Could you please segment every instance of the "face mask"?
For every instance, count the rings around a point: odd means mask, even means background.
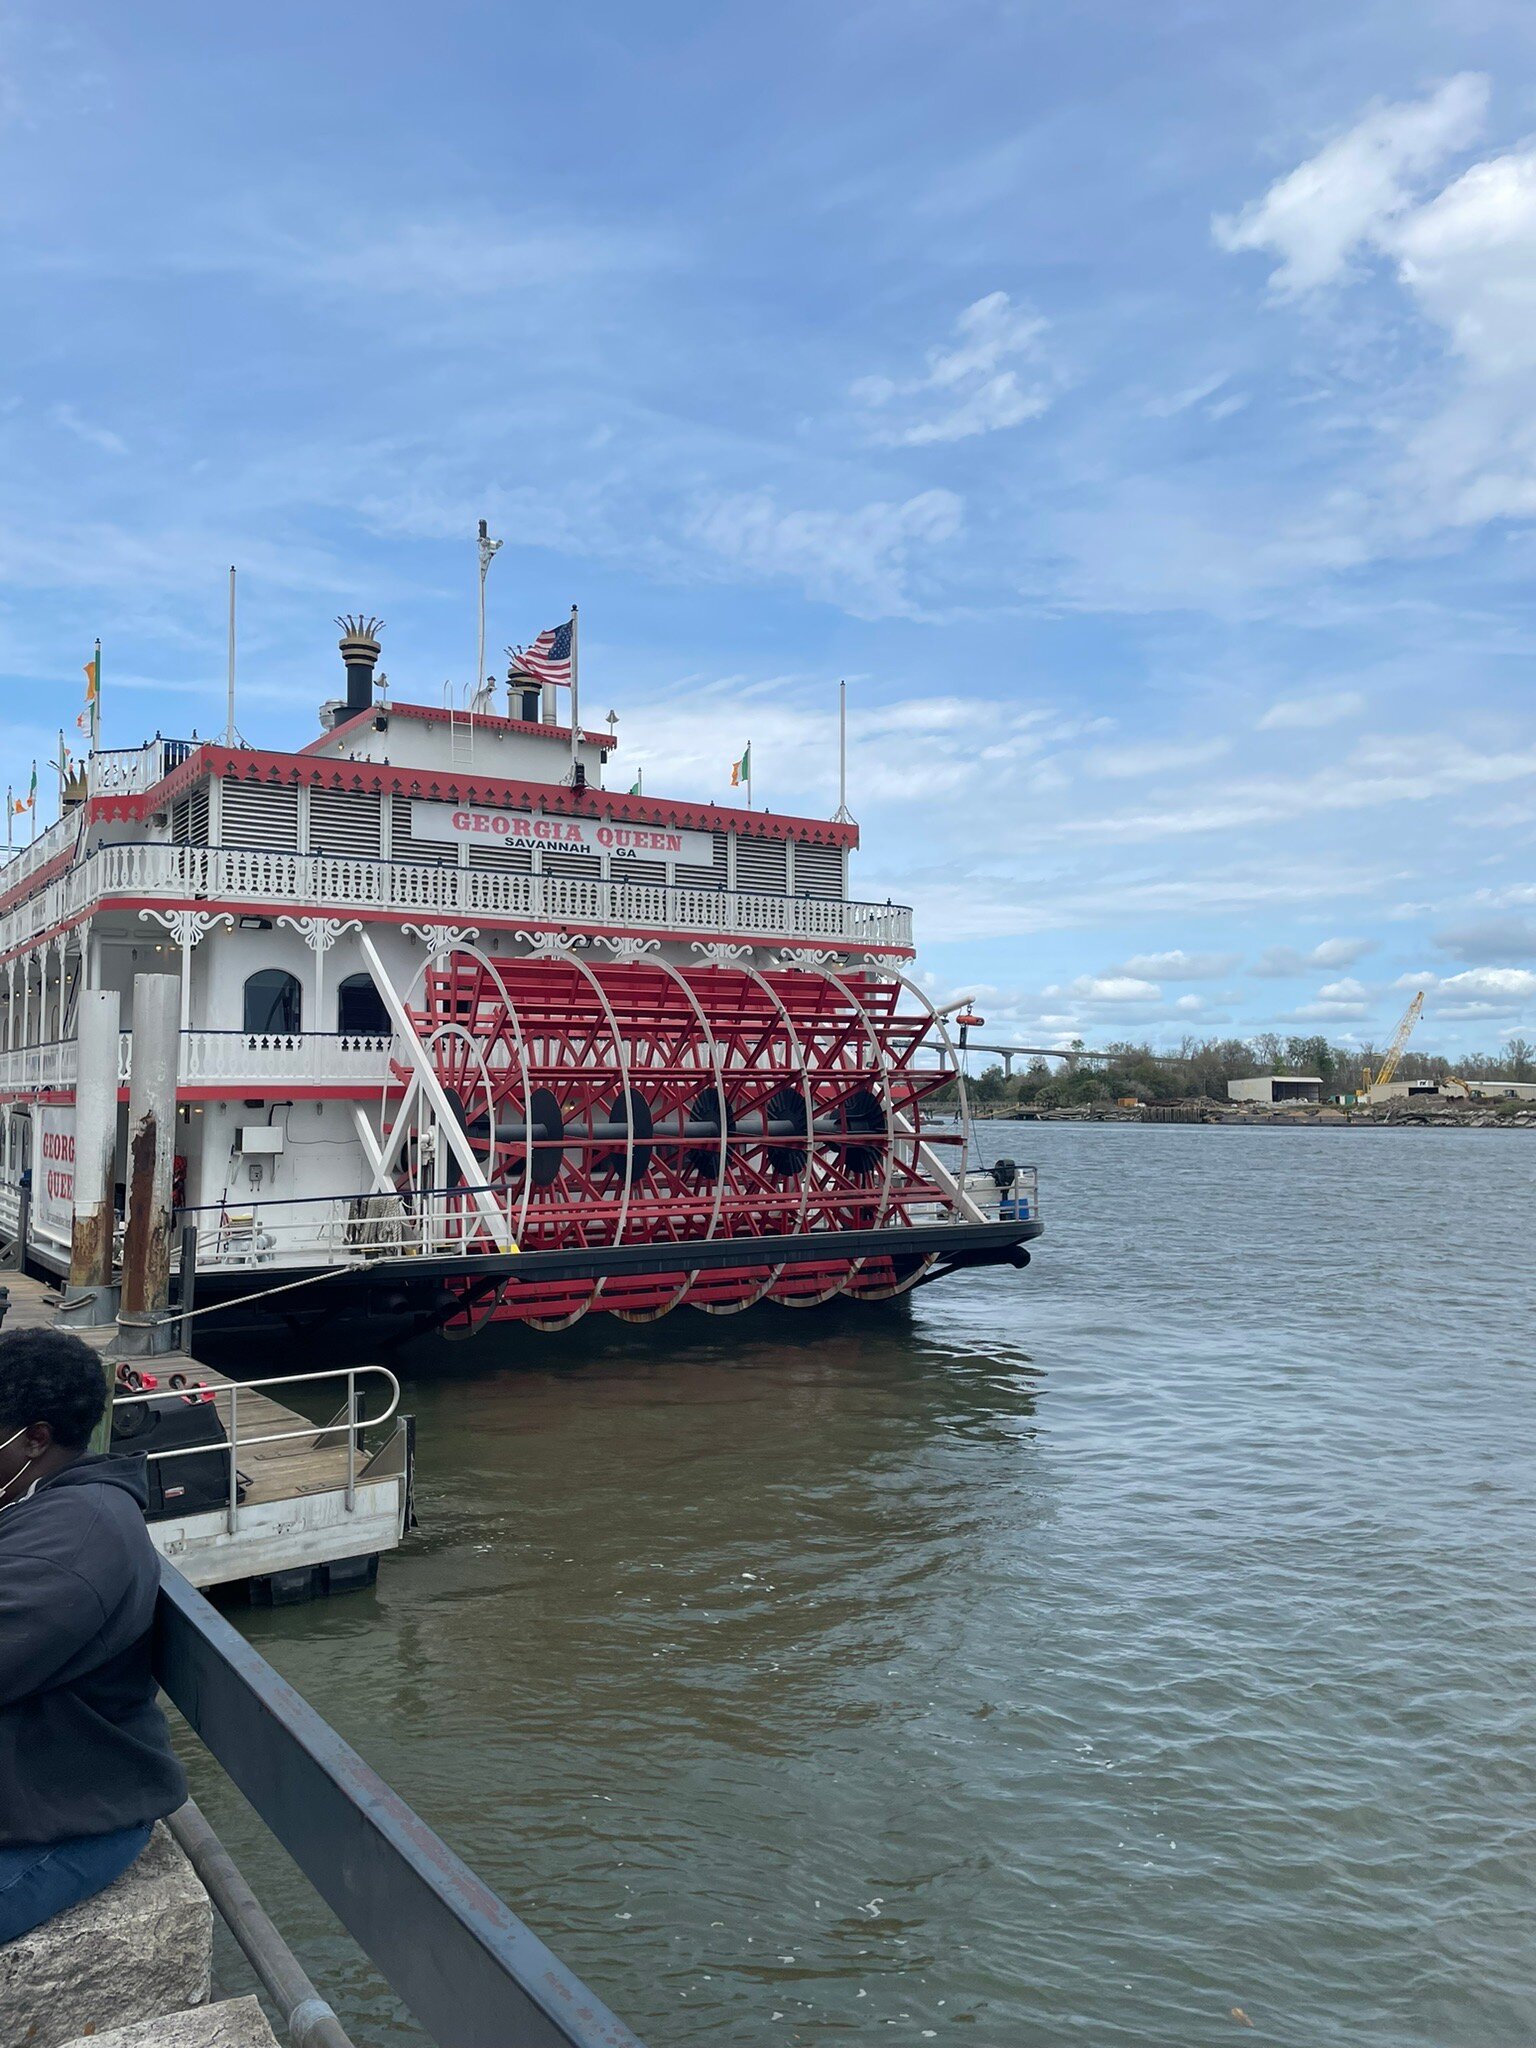
[[[28,1459],[15,1475],[0,1488],[0,1497],[7,1493],[24,1475],[37,1458],[33,1457]],[[28,1426],[25,1425],[0,1445],[0,1451],[5,1450],[19,1438],[26,1435]],[[14,1504],[7,1502],[3,1505]]]

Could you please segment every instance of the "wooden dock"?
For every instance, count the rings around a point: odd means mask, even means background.
[[[134,1361],[156,1377],[162,1390],[176,1372],[215,1391],[215,1403],[243,1482],[236,1502],[149,1521],[156,1548],[200,1588],[249,1580],[254,1597],[284,1602],[371,1581],[379,1554],[398,1546],[409,1523],[411,1442],[407,1419],[395,1416],[383,1424],[388,1434],[374,1453],[349,1449],[345,1417],[346,1379],[316,1382],[316,1392],[329,1391],[332,1420],[323,1428],[270,1394],[220,1375],[184,1353]],[[11,1296],[5,1331],[56,1325],[62,1289],[29,1274],[13,1270],[3,1276]],[[65,1327],[104,1354],[117,1333],[115,1325],[81,1326],[70,1322]],[[379,1412],[378,1389],[393,1383],[359,1368],[358,1388]],[[231,1452],[213,1444],[208,1451],[228,1462]]]

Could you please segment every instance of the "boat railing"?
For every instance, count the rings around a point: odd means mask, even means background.
[[[269,1198],[244,1202],[232,1195],[215,1204],[187,1206],[177,1211],[181,1225],[196,1232],[196,1270],[227,1270],[302,1263],[347,1265],[378,1257],[453,1256],[487,1249],[487,1228],[514,1244],[523,1196],[520,1187],[502,1183],[484,1194],[463,1189]]]
[[[305,906],[351,913],[365,909],[412,919],[525,918],[561,928],[595,925],[705,939],[728,938],[911,949],[911,910],[905,906],[799,895],[542,873],[520,873],[368,857],[123,841],[97,849],[54,882],[0,917],[0,954],[87,912],[103,898]]]
[[[138,748],[98,750],[89,755],[86,765],[89,796],[137,794],[151,788],[189,757],[201,743],[195,739],[181,740],[158,737]]]
[[[396,1376],[383,1365],[366,1364],[249,1380],[136,1389],[114,1396],[114,1439],[133,1449],[134,1437],[123,1432],[120,1416],[136,1408],[213,1401],[226,1434],[226,1444],[201,1442],[160,1450],[146,1447],[146,1461],[157,1464],[191,1456],[225,1455],[228,1467],[226,1525],[229,1534],[238,1532],[240,1502],[239,1456],[264,1445],[306,1441],[316,1450],[340,1439],[346,1449],[344,1500],[348,1514],[356,1507],[359,1451],[363,1432],[392,1420],[398,1409],[401,1390]],[[345,1381],[345,1404],[327,1423],[272,1430],[249,1425],[241,1434],[242,1396],[247,1417],[253,1414],[252,1395],[270,1395],[275,1388],[320,1390],[321,1384]],[[358,1412],[358,1380],[369,1375],[385,1381],[385,1403],[376,1415]]]

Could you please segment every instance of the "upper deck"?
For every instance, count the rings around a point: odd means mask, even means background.
[[[911,955],[911,914],[905,907],[848,900],[847,857],[858,841],[854,824],[611,792],[596,780],[610,740],[579,736],[595,777],[577,785],[547,778],[571,739],[567,728],[398,705],[344,721],[297,753],[157,738],[142,748],[92,755],[78,802],[0,868],[0,958],[111,906],[263,914],[339,914],[382,921],[427,920],[560,931],[589,938],[639,937]]]

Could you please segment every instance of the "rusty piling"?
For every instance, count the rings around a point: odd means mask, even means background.
[[[128,1111],[127,1208],[116,1352],[127,1357],[175,1348],[176,1328],[167,1318],[169,1299],[171,1208],[179,1038],[179,982],[169,975],[139,974],[134,980],[132,1057]]]
[[[74,1207],[67,1320],[99,1325],[113,1320],[118,1302],[114,1279],[115,1174],[118,1115],[120,996],[116,990],[86,989],[79,995],[77,1018],[78,1063],[75,1110]]]

